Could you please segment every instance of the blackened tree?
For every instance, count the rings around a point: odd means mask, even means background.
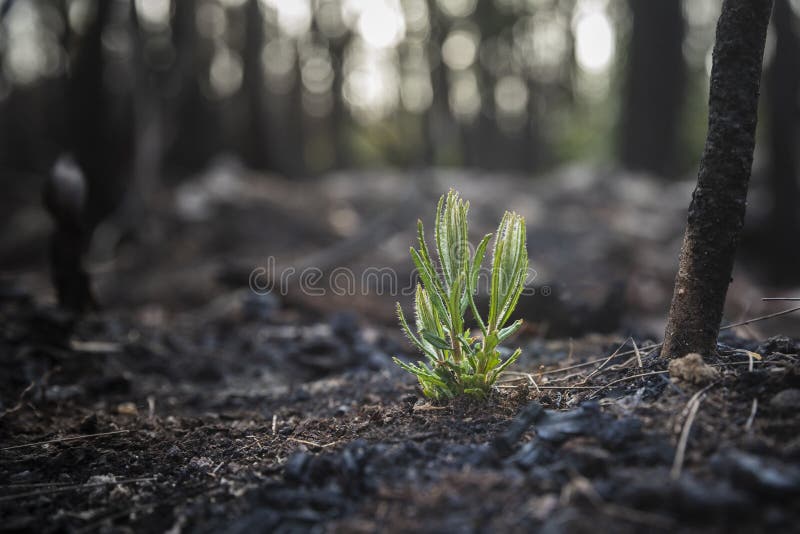
[[[689,353],[711,354],[715,351],[726,294],[731,278],[736,249],[744,222],[748,186],[754,151],[758,101],[764,46],[772,4],[772,0],[724,0],[717,26],[710,85],[708,133],[689,212],[662,353],[663,357],[679,357]]]
[[[248,113],[244,151],[244,159],[251,167],[259,169],[266,169],[269,165],[267,130],[263,99],[265,92],[261,57],[265,39],[264,33],[264,22],[258,0],[249,0],[246,6],[245,38],[243,56],[244,63],[243,86],[246,92]]]

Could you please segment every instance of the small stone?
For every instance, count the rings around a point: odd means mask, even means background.
[[[792,411],[796,411],[800,410],[800,389],[794,388],[790,388],[781,391],[770,399],[770,406],[779,410]]]
[[[174,445],[170,447],[166,453],[166,457],[169,459],[174,460],[182,457],[182,453],[181,450],[176,446]]]
[[[690,353],[683,357],[675,359],[670,362],[668,367],[670,375],[673,379],[688,382],[694,384],[704,384],[716,378],[719,374],[718,370],[704,363],[702,355],[695,353]]]
[[[290,456],[284,466],[284,475],[288,481],[301,482],[304,478],[311,460],[312,456],[304,451],[299,451]]]
[[[783,497],[800,494],[800,469],[794,465],[783,462],[776,458],[763,457],[737,450],[725,450],[712,457],[710,464],[715,471],[730,478],[735,484],[750,491],[759,491],[771,495]]]

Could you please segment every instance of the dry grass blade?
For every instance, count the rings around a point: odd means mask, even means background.
[[[636,356],[638,367],[641,368],[643,367],[642,359],[640,351],[635,341],[632,337],[631,339]]]
[[[721,327],[720,330],[725,330],[742,326],[785,315],[795,312],[800,310],[800,306],[796,307],[766,315],[727,325]]]
[[[620,350],[627,344],[629,340],[632,340],[632,338],[628,338],[610,355],[599,365],[587,375],[584,379],[580,384],[584,384],[591,378],[601,371],[608,363],[610,361],[619,354]]]
[[[726,330],[754,323],[789,314],[800,310],[800,306],[770,314],[749,319],[739,322],[722,326],[719,330]],[[607,356],[564,367],[537,372],[536,374],[540,376],[559,373],[567,371],[581,368],[601,363],[609,359],[608,355]],[[640,347],[636,346],[632,350],[616,353],[617,357],[634,355],[646,352],[645,357],[663,346],[663,342]],[[776,300],[800,300],[800,299],[773,299]],[[510,375],[515,373],[506,373]],[[524,375],[526,373],[519,373]]]
[[[670,475],[673,480],[678,479],[682,471],[688,439],[694,420],[699,409],[700,404],[704,396],[693,397],[689,404],[690,406],[689,412],[683,426]]]
[[[76,490],[113,485],[117,485],[130,484],[142,482],[154,481],[156,477],[144,477],[142,478],[135,478],[116,481],[98,482],[46,488],[46,489],[3,496],[0,497],[0,502],[5,502],[17,499],[24,498]]]
[[[758,406],[758,399],[754,398],[752,402],[751,411],[749,416],[745,424],[744,428],[746,432],[751,432],[752,428],[757,412]]]
[[[315,442],[307,440],[292,437],[288,437],[287,440],[313,447],[322,449],[331,447],[341,442],[341,440],[337,440],[326,444],[322,444]]]
[[[714,382],[697,391],[688,401],[682,413],[685,417],[679,441],[670,475],[672,479],[676,479],[680,477],[685,457],[686,449],[690,432],[700,404],[705,397],[706,392],[718,383]]]
[[[560,368],[537,372],[537,374],[541,376],[545,375],[558,373],[562,372],[594,365],[602,362],[608,359],[608,355],[603,357],[572,365]],[[661,343],[640,347],[639,351],[652,351],[661,347]],[[620,352],[616,354],[617,357],[634,355],[637,352],[634,350],[630,350],[628,351]]]
[[[126,433],[131,432],[128,430],[120,430],[116,431],[107,432],[74,436],[42,441],[0,448],[0,451],[3,451],[49,444],[85,439],[95,438]]]

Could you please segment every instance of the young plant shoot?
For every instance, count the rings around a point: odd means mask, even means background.
[[[521,353],[519,348],[503,361],[498,346],[522,327],[520,319],[506,326],[524,287],[528,265],[525,222],[523,217],[511,212],[505,213],[495,235],[492,256],[488,318],[484,320],[479,313],[474,298],[481,267],[492,233],[484,236],[474,253],[470,253],[467,218],[469,203],[463,200],[452,190],[438,201],[434,235],[439,264],[437,268],[426,244],[422,222],[418,221],[419,251],[411,247],[411,255],[422,283],[417,286],[415,298],[416,329],[411,328],[398,302],[397,311],[401,327],[411,342],[426,358],[428,362],[406,363],[394,358],[399,366],[417,376],[423,392],[427,397],[438,399],[467,395],[482,398],[490,392],[499,374],[515,361]],[[465,314],[468,308],[481,332],[481,336],[472,337],[465,325]]]

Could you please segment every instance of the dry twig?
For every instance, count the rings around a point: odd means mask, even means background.
[[[309,446],[322,449],[331,447],[341,442],[341,440],[337,440],[326,444],[322,444],[315,442],[307,440],[292,437],[288,437],[287,440],[303,444]]]
[[[135,478],[116,481],[101,482],[97,482],[82,484],[75,484],[66,486],[54,487],[35,491],[20,493],[12,495],[0,496],[0,502],[5,502],[21,498],[30,497],[75,490],[112,485],[119,485],[136,483],[141,482],[155,481],[155,477],[144,477],[142,478]]]
[[[689,435],[700,404],[705,397],[707,391],[716,385],[715,381],[696,392],[689,400],[683,411],[686,416],[684,422],[670,475],[672,479],[676,479],[680,477],[685,457],[685,453],[688,442]]]
[[[792,308],[778,312],[750,319],[736,323],[728,325],[723,326],[719,329],[724,330],[734,328],[769,319],[789,314],[794,312],[800,310],[800,306]]]
[[[93,434],[80,435],[49,440],[17,445],[1,448],[0,451],[4,451],[9,450],[48,444],[58,443],[83,439],[102,437],[130,432],[130,430],[119,430]]]
[[[744,428],[746,432],[750,432],[756,416],[758,407],[758,399],[754,398],[752,402],[751,411],[749,416],[745,424]]]

